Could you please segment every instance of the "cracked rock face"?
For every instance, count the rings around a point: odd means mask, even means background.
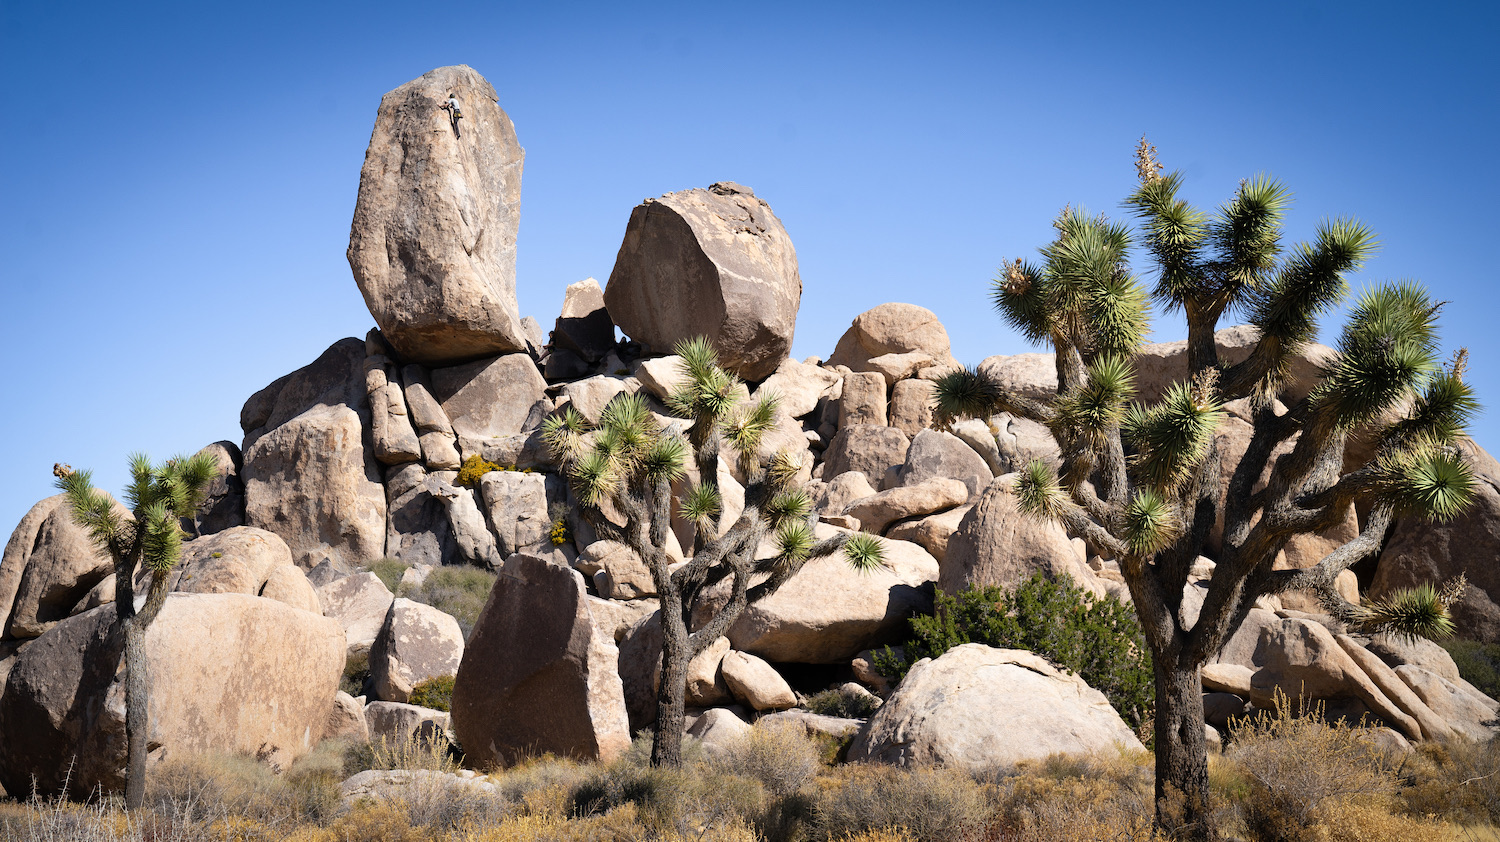
[[[347,256],[355,279],[384,337],[407,362],[448,364],[527,349],[515,294],[515,262],[523,154],[510,119],[498,105],[493,87],[473,69],[462,65],[435,69],[383,96],[362,170]],[[460,104],[462,117],[455,123],[441,107],[452,93]]]
[[[723,364],[747,380],[758,381],[772,374],[790,349],[802,289],[794,247],[779,219],[749,188],[723,181],[708,188],[679,191],[639,204],[633,211],[604,296],[609,315],[625,334],[658,352],[670,352],[677,341],[703,335],[712,342]]]

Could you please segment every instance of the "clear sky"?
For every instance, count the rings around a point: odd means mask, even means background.
[[[79,3],[0,1],[0,198],[6,412],[0,415],[0,538],[50,489],[54,461],[95,468],[100,486],[118,492],[130,450],[161,458],[221,439],[240,440],[239,407],[258,388],[313,359],[332,342],[373,327],[344,258],[361,163],[381,94],[437,66],[468,63],[492,81],[526,151],[517,269],[520,308],[550,328],[568,282],[609,275],[631,208],[644,198],[726,179],[752,186],[782,219],[797,249],[804,289],[793,355],[826,355],[855,314],[889,300],[921,304],[941,316],[960,361],[1031,350],[987,306],[988,282],[1003,258],[1030,255],[1050,237],[1049,221],[1065,203],[1115,215],[1134,182],[1133,145],[1147,134],[1168,167],[1187,173],[1187,196],[1209,210],[1231,196],[1239,179],[1267,171],[1295,191],[1288,239],[1307,239],[1320,218],[1354,215],[1372,226],[1384,244],[1356,283],[1415,277],[1445,301],[1444,340],[1472,349],[1472,378],[1487,403],[1500,406],[1500,297],[1494,285],[1494,234],[1482,211],[1500,195],[1496,166],[1499,13],[1493,4],[1279,3],[826,3]],[[1491,411],[1474,428],[1482,446],[1500,448],[1500,422]],[[1175,321],[1158,320],[1156,339],[1182,338]]]

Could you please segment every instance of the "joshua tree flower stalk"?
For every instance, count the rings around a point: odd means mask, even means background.
[[[1005,321],[1028,338],[1055,350],[1057,395],[1041,401],[1015,394],[975,369],[956,372],[937,384],[937,422],[1009,412],[1047,425],[1063,452],[1059,471],[1034,462],[1014,488],[1024,510],[1061,523],[1099,555],[1119,561],[1153,656],[1156,676],[1156,808],[1159,825],[1195,839],[1211,836],[1200,673],[1261,595],[1311,588],[1342,619],[1403,633],[1440,634],[1451,628],[1446,609],[1458,595],[1451,586],[1363,607],[1348,604],[1332,587],[1338,573],[1377,553],[1387,528],[1398,513],[1448,519],[1468,504],[1474,479],[1460,447],[1477,403],[1464,379],[1464,353],[1445,368],[1437,361],[1436,305],[1416,283],[1400,282],[1369,289],[1357,297],[1334,356],[1309,396],[1293,401],[1286,391],[1291,360],[1317,334],[1317,319],[1345,297],[1348,273],[1358,269],[1377,244],[1369,228],[1350,220],[1324,222],[1313,240],[1282,254],[1281,223],[1290,195],[1280,183],[1262,176],[1242,182],[1232,199],[1210,217],[1178,197],[1182,174],[1163,174],[1155,149],[1143,139],[1137,150],[1138,188],[1125,202],[1158,269],[1150,292],[1128,268],[1129,227],[1067,207],[1054,223],[1058,233],[1037,265],[1018,260],[1004,264],[991,295]],[[1135,357],[1147,332],[1149,300],[1187,320],[1187,375],[1153,404],[1132,403]],[[1358,536],[1305,570],[1273,570],[1274,560],[1292,537],[1336,526],[1357,497],[1372,504]],[[1189,627],[1178,612],[1188,574],[1222,512],[1223,546],[1199,618]],[[1216,435],[1228,402],[1248,398],[1254,433],[1225,490]],[[1232,366],[1219,359],[1213,335],[1220,320],[1234,311],[1245,315],[1260,335],[1249,357]],[[1376,436],[1377,454],[1368,464],[1344,471],[1345,443],[1356,430]],[[1270,466],[1268,487],[1253,490]],[[1272,460],[1279,444],[1291,450]]]

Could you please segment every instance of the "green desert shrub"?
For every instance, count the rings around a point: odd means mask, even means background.
[[[359,696],[364,694],[371,675],[369,664],[369,654],[367,650],[361,650],[348,655],[340,683],[340,689],[352,696]]]
[[[1490,697],[1500,700],[1500,644],[1486,643],[1469,640],[1450,639],[1437,641],[1453,658],[1462,678]]]
[[[1138,734],[1148,727],[1154,710],[1154,684],[1150,655],[1134,610],[1112,598],[1099,598],[1079,587],[1067,575],[1051,580],[1040,571],[1011,591],[995,587],[969,587],[955,596],[938,593],[934,614],[912,617],[910,638],[903,644],[901,653],[888,647],[876,655],[875,666],[884,675],[899,680],[920,658],[936,658],[953,647],[967,643],[1031,651],[1079,675],[1086,683],[1103,693],[1123,718]]]
[[[486,461],[480,455],[471,455],[463,460],[454,484],[467,487],[476,487],[484,474],[501,469],[498,464]]]
[[[398,558],[383,558],[369,564],[368,567],[371,572],[375,573],[392,593],[397,593],[402,575],[411,566]]]
[[[847,690],[843,686],[823,691],[808,698],[804,705],[805,709],[812,713],[828,716],[855,719],[868,718],[879,706],[879,700],[871,694]]]
[[[401,596],[429,605],[454,617],[458,622],[466,639],[477,621],[497,577],[495,573],[471,566],[443,566],[431,571],[419,587],[405,589]]]
[[[455,678],[453,675],[444,675],[427,679],[414,685],[408,700],[410,704],[442,711],[450,711]]]

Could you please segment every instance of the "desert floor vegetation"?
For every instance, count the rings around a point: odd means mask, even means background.
[[[611,763],[585,763],[543,755],[501,771],[461,771],[445,745],[389,746],[330,741],[282,771],[244,756],[169,758],[151,768],[146,808],[126,813],[116,798],[0,801],[0,838],[30,842],[206,842],[213,840],[328,842],[518,842],[525,840],[633,840],[740,842],[1050,842],[1054,840],[1159,840],[1152,828],[1153,768],[1149,752],[1123,751],[1085,756],[1062,755],[980,775],[949,769],[828,763],[825,748],[796,728],[762,723],[739,740],[717,747],[686,741],[682,768],[651,767],[648,736]],[[1385,747],[1374,729],[1325,722],[1319,711],[1284,702],[1277,710],[1240,721],[1210,768],[1213,809],[1224,839],[1252,842],[1340,842],[1344,840],[1500,840],[1500,744],[1427,743],[1406,754]],[[366,769],[416,769],[409,782],[376,798],[347,799],[340,783]]]

